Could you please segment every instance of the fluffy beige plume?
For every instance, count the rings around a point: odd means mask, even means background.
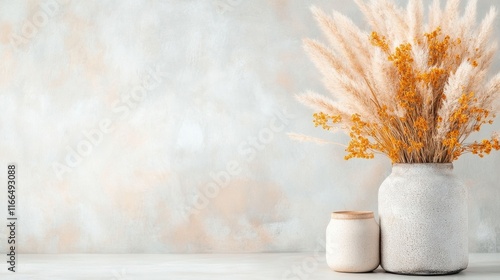
[[[306,135],[294,133],[287,133],[287,134],[291,139],[302,142],[310,142],[318,144],[332,144],[344,147],[346,147],[346,145],[342,145],[344,144],[334,142],[319,138],[313,137]]]
[[[486,70],[488,70],[493,62],[494,61],[494,57],[498,49],[498,41],[494,41],[488,45],[487,46],[483,51],[479,58],[476,59],[479,68]]]
[[[305,40],[305,48],[324,76],[323,80],[326,87],[341,101],[347,104],[351,104],[369,119],[376,117],[376,108],[374,108],[373,103],[377,103],[377,97],[368,81],[365,66],[362,62],[370,59],[369,48],[368,35],[359,30],[350,20],[338,13],[333,13],[333,18],[327,15],[317,8],[313,7],[311,9],[324,33],[329,39],[331,44],[335,46],[334,51],[328,50],[324,45],[313,40]],[[353,42],[358,51],[351,46]],[[322,60],[326,58],[326,62]]]
[[[378,33],[386,35],[388,44],[392,47],[394,47],[400,43],[408,34],[408,24],[405,19],[407,15],[402,12],[404,11],[400,9],[391,1],[385,0],[371,1],[370,4],[366,4],[364,0],[354,0],[357,5],[367,20],[372,30]],[[416,19],[418,22],[418,15]]]
[[[470,38],[475,35],[477,35],[472,33],[475,29],[476,24],[477,8],[477,0],[469,0],[467,3],[464,14],[460,22],[460,30],[463,32],[460,35],[461,38]]]
[[[407,41],[412,42],[422,33],[424,27],[423,24],[424,19],[423,10],[423,5],[422,1],[416,0],[410,0],[407,7],[407,13],[408,25],[409,29]]]
[[[435,92],[439,89],[435,89],[430,85],[422,82],[417,84],[417,93],[423,98],[424,102],[423,107],[424,105],[423,111],[426,115],[426,118],[430,118],[433,110],[435,96]],[[423,46],[415,45],[412,48],[412,54],[414,61],[416,70],[422,73],[428,71],[429,68],[428,63],[429,57],[428,53]],[[394,77],[393,81],[398,77]],[[430,68],[434,69],[435,67]]]
[[[323,77],[323,83],[328,90],[333,93],[337,97],[340,102],[351,105],[354,110],[368,119],[373,119],[376,115],[376,106],[374,106],[375,101],[372,99],[370,99],[371,94],[369,89],[366,84],[363,80],[359,78],[349,79],[345,77],[339,76],[331,80],[327,77]]]
[[[471,40],[473,41],[478,32],[476,23],[477,9],[477,0],[469,0],[466,5],[464,15],[458,20],[452,24],[451,29],[456,37],[467,43],[459,44],[454,46],[454,48],[450,52],[451,56],[463,56],[468,54]],[[458,61],[452,61],[451,66],[452,69],[456,69],[459,65],[461,61],[457,60]],[[446,29],[450,29],[449,27]]]
[[[466,59],[472,57],[469,54],[469,49],[471,42],[478,33],[476,26],[476,20],[477,0],[471,0],[467,2],[464,14],[460,17],[458,9],[460,4],[456,1],[447,5],[448,10],[454,14],[446,17],[445,21],[441,26],[443,32],[453,38],[461,38],[462,43],[453,45],[455,46],[448,50],[450,57],[460,57],[460,59],[447,61],[446,66],[447,67],[452,70],[458,68],[464,58]],[[433,30],[430,28],[429,32]]]
[[[323,95],[321,95],[311,91],[308,91],[304,94],[296,95],[297,100],[312,109],[321,112],[331,115],[339,115],[348,119],[352,113],[345,110],[345,108],[341,108],[338,103],[334,101]]]
[[[357,111],[362,111],[371,112],[371,102],[365,88],[359,88],[366,84],[364,83],[359,83],[359,79],[360,75],[343,62],[343,60],[337,56],[324,45],[314,40],[306,39],[304,42],[304,48],[323,75],[323,78],[325,85],[336,98],[342,102],[348,104],[355,104]]]
[[[345,57],[346,61],[355,72],[359,75],[363,75],[363,67],[361,58],[356,51],[352,47],[350,41],[346,40],[345,35],[345,30],[348,26],[345,21],[341,21],[337,22],[334,19],[327,15],[321,10],[315,7],[312,7],[311,10],[320,26],[332,45],[337,53]],[[355,40],[357,38],[351,38]],[[361,37],[363,35],[358,35]]]
[[[459,13],[460,0],[448,0],[446,3],[445,8],[443,12],[442,18],[440,20],[440,25],[444,33],[454,38],[458,38],[460,35],[460,28],[457,28],[457,24],[459,21],[460,16]]]
[[[458,100],[462,94],[466,92],[466,88],[468,88],[470,79],[473,74],[474,67],[468,62],[462,62],[458,68],[455,73],[451,73],[444,88],[444,93],[446,97],[446,101],[444,102],[440,112],[446,112],[453,108],[446,106],[451,106],[454,102],[458,103]],[[439,115],[443,116],[442,114]]]
[[[392,1],[384,0],[377,1],[372,1],[372,4],[377,13],[383,15],[379,20],[384,21],[386,34],[383,34],[387,37],[389,45],[393,48],[397,47],[401,43],[406,40],[408,33],[408,25],[405,18],[406,15],[404,11],[395,5]]]
[[[492,78],[490,80],[485,87],[484,91],[484,95],[485,97],[482,106],[486,108],[490,108],[495,112],[500,112],[500,73],[498,73]]]
[[[353,56],[358,62],[360,66],[360,70],[364,72],[363,62],[370,58],[370,54],[368,50],[370,49],[370,43],[366,39],[370,35],[365,32],[361,30],[347,17],[336,11],[333,11],[332,16],[333,21],[336,22],[339,28],[342,32],[340,34],[344,42],[348,42],[347,47],[351,50],[355,50],[353,52]]]
[[[397,103],[394,102],[397,92],[397,86],[394,82],[397,78],[397,72],[390,61],[387,60],[387,54],[383,53],[380,49],[374,49],[372,55],[370,69],[370,79],[374,85],[374,87],[377,92],[378,99],[380,103],[386,105],[390,111],[395,113],[400,111],[397,106]],[[382,72],[385,75],[381,75]]]
[[[429,13],[428,18],[429,16],[428,25],[428,31],[433,30],[434,30],[441,25],[442,13],[441,5],[440,0],[433,0],[432,4],[429,7]]]
[[[321,43],[315,40],[309,39],[304,39],[304,48],[316,66],[321,72],[325,76],[326,76],[338,73],[346,76],[349,78],[354,78],[356,75],[354,71],[341,59],[334,54],[333,51]]]
[[[446,98],[442,105],[438,111],[438,115],[443,118],[443,122],[438,129],[436,136],[440,141],[445,138],[450,130],[450,126],[453,125],[448,121],[452,115],[461,105],[459,101],[460,97],[464,94],[475,93],[477,96],[484,74],[483,70],[478,72],[469,62],[463,62],[458,68],[455,73],[452,73],[449,77],[443,91]],[[478,102],[481,102],[481,97],[479,97]]]
[[[493,29],[495,21],[497,14],[496,8],[492,6],[486,16],[481,23],[479,29],[478,28],[479,33],[475,35],[475,43],[473,46],[473,50],[469,50],[471,51],[475,51],[475,49],[484,50],[493,32]]]
[[[360,10],[367,20],[368,23],[373,31],[384,34],[386,33],[386,28],[382,21],[380,19],[382,18],[382,14],[377,14],[373,12],[372,7],[368,5],[362,0],[354,0],[355,4],[356,3]]]
[[[493,29],[498,11],[492,6],[488,13],[481,23],[478,30],[476,35],[473,37],[474,43],[470,45],[469,52],[471,54],[471,58],[477,62],[478,66],[484,69],[489,68],[493,60],[492,59],[497,50],[497,41],[490,42],[491,35],[493,34]]]

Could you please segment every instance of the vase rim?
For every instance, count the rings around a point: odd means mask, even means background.
[[[446,166],[453,165],[453,163],[449,162],[451,163],[393,163],[392,165],[394,166],[399,165],[403,166],[416,165],[429,165]]]
[[[331,218],[334,219],[348,220],[361,219],[367,219],[374,218],[374,214],[373,211],[335,211],[331,213]]]

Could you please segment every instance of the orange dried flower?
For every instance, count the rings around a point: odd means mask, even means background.
[[[327,106],[342,113],[343,118],[339,115],[332,115],[321,112],[313,113],[313,123],[325,129],[342,128],[350,135],[350,141],[346,149],[346,159],[357,158],[373,158],[376,153],[386,154],[393,162],[451,162],[463,154],[469,152],[482,157],[494,150],[500,150],[499,136],[470,143],[464,143],[471,132],[480,131],[483,124],[491,124],[495,116],[489,107],[494,98],[495,93],[485,96],[486,89],[479,84],[482,80],[485,56],[483,52],[492,46],[487,44],[478,44],[473,40],[450,36],[450,34],[463,34],[468,37],[467,32],[453,32],[447,35],[442,30],[450,30],[451,26],[438,27],[431,31],[412,34],[412,40],[396,44],[397,40],[405,40],[408,33],[401,32],[405,27],[401,27],[399,34],[405,34],[404,38],[398,38],[397,32],[384,34],[384,28],[372,32],[366,37],[367,42],[361,42],[363,36],[361,32],[350,43],[341,32],[340,23],[335,23],[336,19],[317,12],[316,15],[323,28],[332,40],[334,47],[330,49],[313,40],[308,43],[313,59],[325,76],[325,82],[335,96],[337,90],[344,93],[338,95],[350,105],[346,110],[334,104],[329,104],[327,100],[312,95],[308,101],[315,104],[314,108]],[[380,50],[374,56],[365,46]],[[477,70],[459,66],[467,62]],[[380,59],[380,52],[387,57],[386,61]],[[347,34],[357,31],[353,27]],[[343,112],[349,112],[350,117]],[[352,108],[359,108],[358,112]]]

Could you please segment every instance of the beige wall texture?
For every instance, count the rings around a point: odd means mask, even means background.
[[[323,39],[308,9],[311,3],[325,9],[338,9],[366,28],[360,13],[351,1],[317,0],[313,1],[283,0],[87,1],[44,0],[40,1],[14,1],[0,0],[0,206],[6,223],[7,195],[7,163],[16,162],[18,171],[17,227],[18,253],[118,253],[314,251],[322,246],[330,211],[346,209],[377,210],[377,188],[390,171],[390,162],[384,158],[343,161],[343,148],[294,142],[285,133],[294,132],[346,142],[346,136],[328,134],[312,125],[312,112],[296,102],[293,96],[309,89],[325,93],[318,73],[303,51],[301,39],[305,37]],[[470,199],[470,250],[477,252],[500,252],[500,152],[481,159],[466,154],[455,163],[455,171],[468,185]],[[491,4],[500,4],[493,0],[479,0],[481,17]],[[5,253],[7,228],[0,228],[0,249]],[[500,71],[500,58],[497,54],[492,71]],[[500,26],[497,21],[496,37],[500,39]],[[499,121],[492,128],[500,129]]]

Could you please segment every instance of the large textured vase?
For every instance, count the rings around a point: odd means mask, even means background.
[[[386,271],[401,274],[433,275],[457,273],[468,266],[468,230],[467,191],[465,186],[453,173],[453,165],[449,163],[439,164],[424,164],[394,164],[391,173],[380,186],[379,193],[379,212],[381,235],[381,265]]]

